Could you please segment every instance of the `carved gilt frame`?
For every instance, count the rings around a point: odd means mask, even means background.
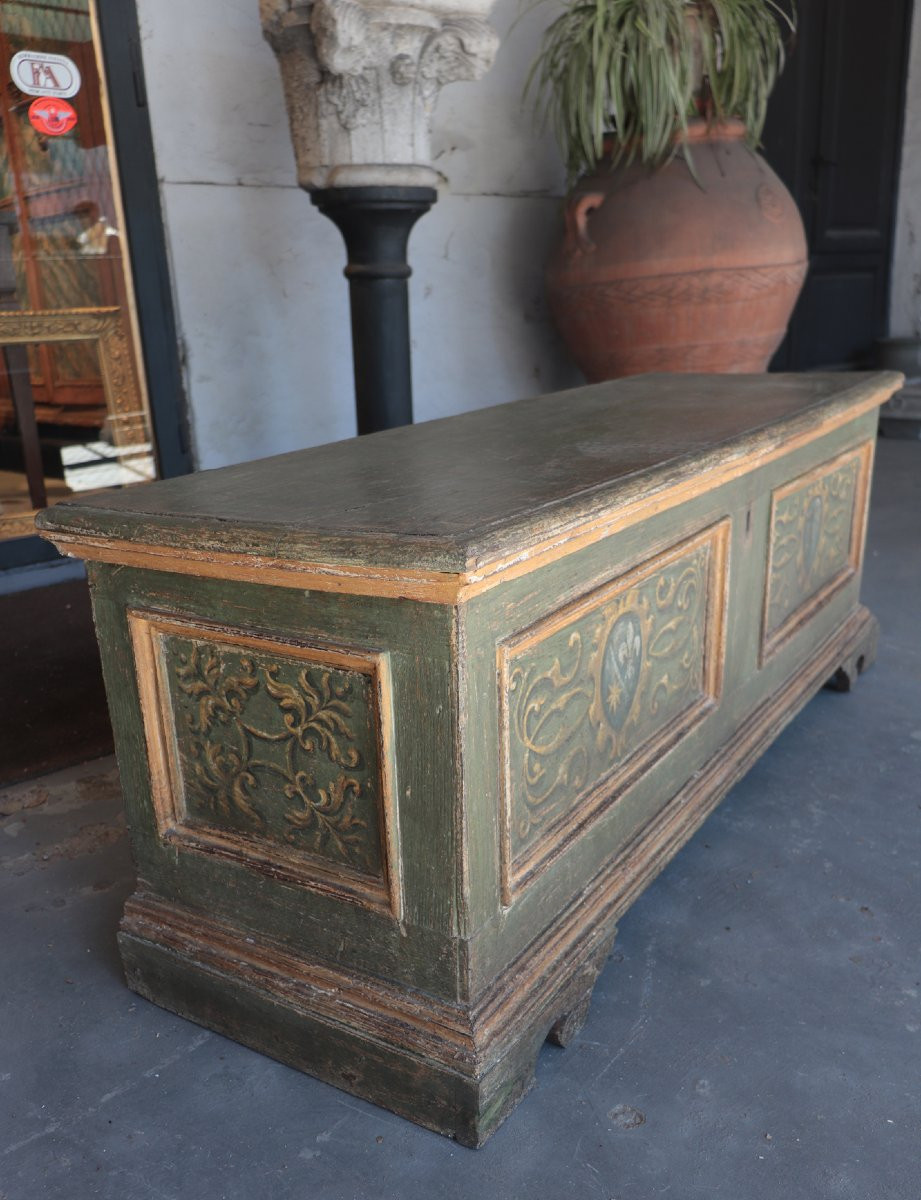
[[[725,652],[729,552],[731,521],[726,518],[678,543],[672,543],[630,569],[503,642],[497,648],[497,674],[499,689],[500,801],[500,885],[503,906],[509,907],[527,887],[637,783],[644,773],[717,707],[721,695]],[[622,760],[586,785],[565,812],[551,822],[534,844],[520,855],[514,853],[512,831],[514,813],[511,756],[510,680],[514,659],[560,630],[603,606],[704,545],[708,547],[707,592],[703,599],[702,664],[702,694],[660,729],[643,740]]]
[[[0,346],[29,345],[44,343],[90,342],[96,345],[106,405],[115,446],[128,446],[149,440],[153,435],[148,429],[149,419],[132,363],[130,337],[120,307],[91,309],[65,309],[46,311],[21,310],[0,311]],[[34,519],[37,509],[5,518],[0,513],[0,539],[31,535],[34,531]]]
[[[315,891],[390,913],[397,922],[402,918],[402,876],[395,800],[392,695],[388,654],[352,648],[341,649],[279,639],[239,630],[129,608],[127,618],[134,651],[137,682],[147,747],[153,814],[160,839],[182,851],[215,855]],[[184,785],[180,765],[162,640],[170,636],[199,639],[220,646],[251,650],[306,664],[364,674],[370,681],[377,737],[378,779],[376,809],[381,841],[382,877],[366,874],[308,852],[258,840],[228,829],[193,827],[184,821]]]
[[[759,666],[763,666],[787,644],[792,637],[821,610],[835,594],[854,578],[861,568],[865,543],[875,442],[868,441],[849,449],[775,489],[771,494],[764,587],[763,591]],[[775,565],[774,558],[776,519],[778,505],[791,494],[805,489],[857,458],[858,462],[847,559],[843,567],[815,591],[805,596],[776,629],[769,629],[769,614],[772,580]]]

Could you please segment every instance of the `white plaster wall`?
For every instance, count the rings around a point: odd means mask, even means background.
[[[183,349],[196,460],[199,467],[212,467],[350,436],[355,432],[344,250],[338,233],[297,187],[277,64],[260,31],[257,0],[137,0],[152,125]],[[552,4],[528,10],[509,33],[525,0],[498,0],[492,19],[503,38],[496,65],[479,83],[451,85],[441,93],[435,137],[436,165],[449,179],[432,211],[418,223],[410,244],[415,415],[420,421],[579,383],[548,321],[542,290],[543,266],[556,231],[564,177],[551,139],[539,135],[521,101],[522,86],[541,31],[552,17]]]
[[[890,300],[890,337],[921,337],[921,13],[916,0],[911,35],[901,167],[898,191],[896,233],[894,243]]]

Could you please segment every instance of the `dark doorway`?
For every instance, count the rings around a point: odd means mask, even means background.
[[[765,156],[793,193],[804,218],[810,253],[809,274],[785,340],[771,364],[774,370],[872,366],[875,340],[887,334],[889,287],[911,11],[909,0],[797,0],[799,30],[787,66],[772,97],[763,138]]]

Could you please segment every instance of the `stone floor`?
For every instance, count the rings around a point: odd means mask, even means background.
[[[166,1013],[127,992],[121,977],[113,932],[133,878],[113,761],[106,760],[0,792],[0,1031],[0,1196],[5,1200],[185,1200],[456,1198],[675,1200],[919,1200],[921,1184],[921,445],[882,441],[869,541],[865,597],[882,621],[879,663],[849,696],[824,692],[815,699],[627,915],[582,1035],[566,1050],[543,1048],[538,1085],[483,1151],[471,1152]]]

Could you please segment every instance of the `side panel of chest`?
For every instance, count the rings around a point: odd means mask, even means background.
[[[95,611],[134,851],[142,883],[162,898],[226,920],[236,929],[266,931],[289,951],[334,964],[344,957],[360,968],[452,996],[456,992],[454,864],[457,860],[455,796],[456,693],[451,655],[452,612],[437,605],[351,597],[98,566],[93,569]]]

